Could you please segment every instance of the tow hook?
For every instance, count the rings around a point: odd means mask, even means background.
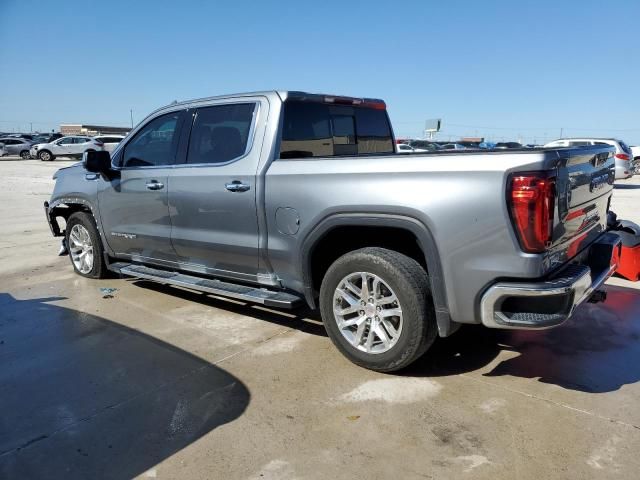
[[[594,303],[592,304],[603,302],[606,300],[607,296],[607,292],[604,290],[595,290],[588,300],[589,303]]]
[[[67,243],[65,238],[63,238],[61,242],[60,248],[59,251],[58,256],[64,256],[68,254],[69,253]]]

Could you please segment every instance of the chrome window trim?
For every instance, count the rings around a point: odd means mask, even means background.
[[[240,97],[236,99],[227,98],[215,103],[188,105],[182,105],[178,108],[160,111],[148,116],[141,122],[124,138],[120,141],[114,150],[111,155],[111,169],[119,171],[158,169],[169,169],[189,167],[200,167],[225,166],[238,161],[248,156],[253,151],[256,130],[262,108],[262,102],[267,101],[265,97],[253,98],[244,98]],[[193,164],[185,163],[165,165],[142,166],[136,167],[126,167],[116,166],[113,160],[126,146],[136,134],[150,122],[161,116],[181,111],[186,111],[192,108],[196,110],[202,108],[233,104],[250,104],[254,103],[254,110],[252,122],[248,135],[247,144],[244,154],[227,162],[221,163],[201,163]],[[185,119],[186,124],[189,119]],[[192,122],[189,127],[192,128]],[[186,160],[188,159],[188,150]]]

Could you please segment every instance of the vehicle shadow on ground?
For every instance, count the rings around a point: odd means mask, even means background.
[[[435,377],[480,371],[484,377],[510,376],[528,378],[537,378],[540,382],[557,385],[566,389],[594,393],[603,393],[617,390],[626,385],[640,381],[640,290],[615,286],[607,286],[608,297],[606,303],[582,305],[568,322],[558,328],[541,331],[523,331],[493,330],[478,326],[466,326],[449,338],[440,340],[425,356],[407,370],[404,374]],[[483,371],[505,351],[510,352],[507,359],[503,360],[488,371]]]
[[[94,478],[127,479],[140,475],[217,427],[232,421],[242,415],[250,401],[250,393],[241,381],[218,367],[162,341],[97,316],[55,305],[62,297],[20,300],[2,292],[0,301],[0,478]]]
[[[281,310],[269,308],[242,301],[220,297],[203,292],[193,291],[149,281],[132,279],[131,282],[137,286],[181,298],[185,300],[207,305],[219,309],[238,314],[244,315],[278,325],[293,328],[312,335],[327,336],[318,311],[311,311],[306,306],[291,310]]]

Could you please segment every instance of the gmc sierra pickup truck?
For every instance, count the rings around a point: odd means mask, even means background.
[[[64,237],[62,249],[79,275],[102,279],[109,271],[280,308],[319,307],[328,336],[344,355],[359,365],[382,372],[404,368],[424,353],[438,336],[448,336],[462,324],[481,323],[490,328],[546,328],[562,324],[583,301],[603,299],[598,287],[614,272],[619,262],[620,238],[607,230],[607,217],[614,179],[614,160],[610,146],[398,154],[384,101],[279,90],[208,98],[172,104],[150,114],[111,152],[89,152],[79,164],[57,171],[55,190],[44,208],[53,235]]]

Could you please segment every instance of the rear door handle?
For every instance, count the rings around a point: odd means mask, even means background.
[[[229,183],[224,184],[226,185],[225,186],[228,191],[235,192],[244,192],[249,190],[250,189],[250,185],[241,182],[237,180],[234,181]]]
[[[149,190],[159,190],[163,188],[164,186],[164,184],[159,182],[155,180],[153,180],[147,183],[146,184],[146,188]]]

